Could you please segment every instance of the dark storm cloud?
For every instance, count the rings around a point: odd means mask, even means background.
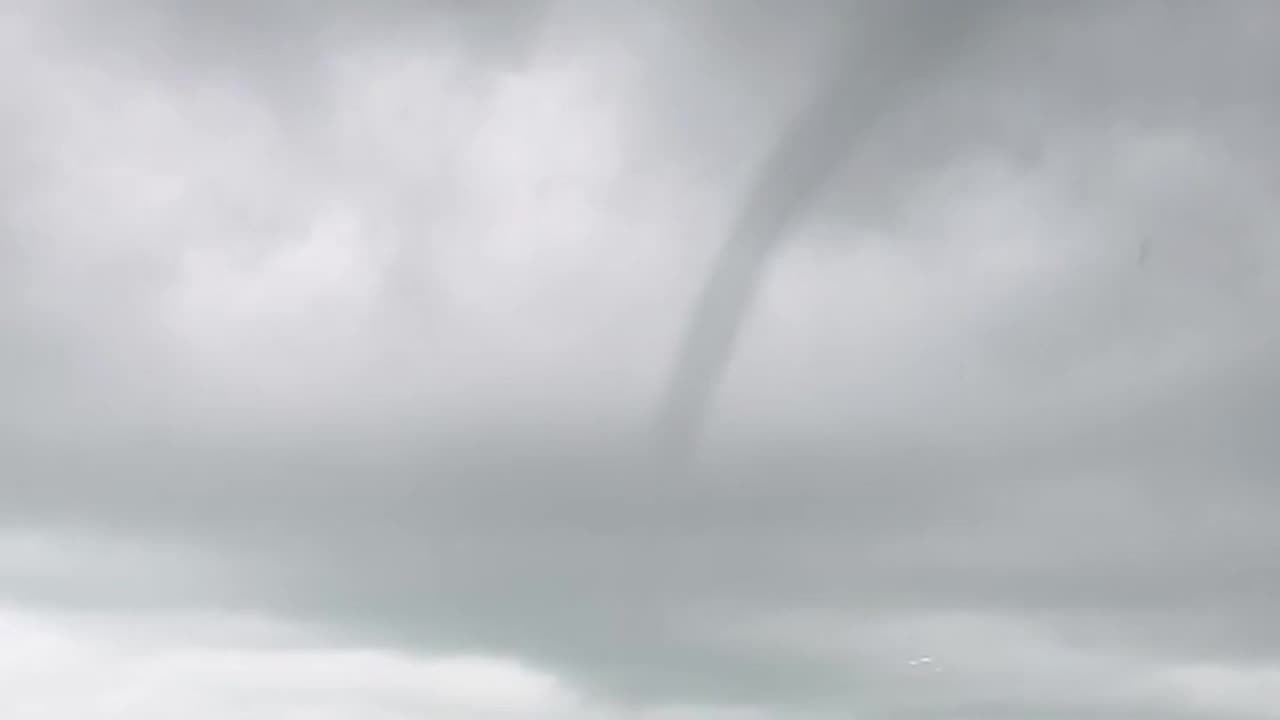
[[[540,16],[442,6],[234,4],[188,12],[171,3],[132,3],[118,14],[69,3],[48,12],[31,55],[77,68],[99,62],[108,46],[128,60],[90,75],[52,74],[64,98],[154,93],[180,109],[114,116],[111,103],[87,104],[101,136],[85,132],[31,82],[20,83],[29,119],[12,123],[34,160],[6,169],[3,217],[9,229],[0,326],[6,351],[6,408],[0,526],[91,529],[142,543],[178,543],[219,558],[217,578],[108,591],[104,582],[5,581],[16,597],[49,603],[259,607],[407,649],[511,653],[592,689],[631,702],[747,703],[784,712],[831,709],[877,717],[1264,717],[1252,669],[1280,664],[1280,632],[1264,601],[1276,595],[1275,382],[1274,150],[1264,131],[1275,110],[1263,96],[1277,14],[1264,4],[1094,3],[1047,11],[1027,3],[983,4],[981,42],[919,84],[896,89],[909,99],[857,137],[825,191],[816,173],[810,207],[775,264],[725,390],[724,425],[696,480],[674,490],[649,475],[644,425],[682,309],[680,279],[700,276],[693,259],[741,209],[752,163],[767,154],[839,35],[853,25],[886,83],[951,54],[898,43],[935,11],[922,5],[707,3],[598,8],[561,3]],[[326,70],[345,48],[374,46],[407,25],[443,44],[475,41],[460,65],[529,74],[573,37],[578,63],[604,75],[591,92],[621,94],[632,143],[651,154],[602,179],[587,173],[612,146],[578,126],[499,141],[537,123],[587,122],[587,104],[545,121],[540,99],[566,100],[550,85],[421,134],[414,130],[472,96],[409,74],[383,132],[483,155],[496,169],[477,180],[459,170],[475,159],[340,136],[333,108],[256,81],[277,72],[371,115],[378,110]],[[314,325],[278,320],[289,287],[339,266],[356,277],[360,257],[269,265],[293,219],[357,194],[396,194],[395,240],[419,233],[430,279],[405,323],[384,322],[409,295],[392,293],[365,316],[323,309]],[[192,174],[227,157],[234,187],[181,204],[183,223],[125,214],[135,185],[94,180],[102,146],[112,163]],[[242,335],[219,313],[188,311],[182,325],[155,319],[189,283],[178,250],[245,247],[197,299],[219,308],[245,294],[259,304],[233,320],[264,331]],[[430,181],[373,166],[369,188],[289,145],[299,127],[312,143],[383,162],[442,166]],[[230,219],[241,183],[273,209],[279,233]],[[230,69],[229,96],[203,104],[174,90],[173,78],[204,79]],[[412,330],[423,352],[392,364],[372,351]],[[285,131],[257,116],[230,108],[295,106]],[[168,338],[183,332],[229,339],[183,355]],[[534,172],[578,151],[588,158],[549,179]],[[602,202],[618,222],[592,226],[587,204]],[[572,203],[599,183],[617,183],[616,195]],[[936,655],[940,670],[924,677],[907,661]],[[643,242],[678,260],[675,271],[635,247]],[[489,136],[482,125],[505,112],[521,115]],[[388,239],[366,229],[359,245],[379,252]],[[263,265],[258,284],[221,279]],[[454,220],[467,200],[487,223]],[[359,80],[368,85],[401,66],[389,63]],[[605,53],[613,45],[634,50],[628,65]],[[130,130],[177,160],[161,163]],[[585,223],[594,243],[564,244]],[[79,164],[56,165],[58,140]],[[70,84],[128,77],[92,90]],[[540,143],[549,153],[510,160]],[[428,51],[396,38],[397,52]],[[543,219],[571,207],[562,225]]]

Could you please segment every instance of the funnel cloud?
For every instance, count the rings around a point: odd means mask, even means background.
[[[872,4],[873,12],[844,17],[847,26],[840,47],[809,103],[782,131],[753,180],[692,311],[667,387],[657,426],[659,450],[663,459],[679,464],[687,461],[695,450],[718,390],[731,362],[737,340],[771,260],[783,238],[837,172],[861,136],[926,83],[927,75],[968,39],[989,5],[960,10],[931,3]],[[882,46],[892,37],[888,54]]]

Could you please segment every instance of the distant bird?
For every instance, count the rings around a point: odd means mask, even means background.
[[[932,657],[926,656],[907,661],[908,666],[919,672],[939,672],[941,669]]]

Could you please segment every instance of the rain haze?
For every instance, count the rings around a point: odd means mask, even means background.
[[[1280,460],[1280,295],[1280,114],[1271,69],[1280,66],[1280,6],[1260,1],[592,0],[272,1],[8,0],[0,11],[0,475],[0,717],[16,720],[828,720],[1259,720],[1280,717]]]

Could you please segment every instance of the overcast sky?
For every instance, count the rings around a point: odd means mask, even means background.
[[[1272,68],[1280,67],[1280,5],[1257,1],[813,0],[223,0],[5,0],[0,7],[0,718],[16,720],[706,720],[1254,720],[1280,714],[1280,441],[1280,243],[1280,114]],[[693,458],[676,470],[654,457],[652,427],[717,252],[753,221],[782,227],[763,256]]]

